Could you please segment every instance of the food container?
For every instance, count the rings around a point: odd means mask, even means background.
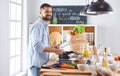
[[[82,71],[88,70],[89,68],[88,64],[77,64],[77,68]]]
[[[109,68],[113,71],[115,71],[119,68],[119,64],[117,63],[112,63],[114,64],[109,64]]]

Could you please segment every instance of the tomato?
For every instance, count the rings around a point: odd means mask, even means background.
[[[120,56],[118,56],[118,60],[120,61]]]
[[[71,35],[75,35],[75,32],[71,31],[70,34]]]
[[[114,59],[115,61],[119,61],[118,57],[115,57]]]

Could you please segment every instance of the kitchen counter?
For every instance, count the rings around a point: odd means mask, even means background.
[[[41,73],[48,72],[59,72],[63,74],[63,76],[91,76],[91,71],[81,71],[77,69],[63,69],[59,68],[61,69],[41,69]]]
[[[88,71],[81,71],[77,69],[63,69],[65,68],[54,69],[56,68],[48,69],[43,68],[39,71],[42,73],[47,72],[59,72],[63,74],[63,76],[91,76],[91,71],[87,70]],[[58,58],[56,54],[52,54],[50,59],[46,65],[49,65],[47,66],[54,64],[56,62],[57,58]]]
[[[93,71],[88,70],[82,71],[78,69],[69,69],[59,68],[57,69],[53,68],[45,69],[47,68],[42,68],[40,71],[41,74],[45,72],[57,72],[62,73],[62,76],[91,76],[91,75]],[[53,54],[52,55],[49,61],[46,65],[48,65],[48,66],[55,63],[57,59],[56,60],[57,56],[58,55]],[[114,71],[114,76],[120,76],[120,72],[119,74],[115,72]]]

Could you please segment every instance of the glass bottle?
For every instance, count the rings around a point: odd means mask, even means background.
[[[52,22],[53,24],[57,24],[58,22],[58,18],[56,14],[56,11],[53,15],[53,18]]]
[[[91,52],[89,48],[89,43],[87,43],[82,51],[82,53],[83,57],[88,58],[91,56]]]
[[[102,61],[102,67],[107,68],[108,68],[108,64],[107,53],[107,48],[104,48],[104,53]]]
[[[104,49],[102,45],[100,43],[97,48],[98,48],[99,54],[99,55],[103,55],[103,51]]]

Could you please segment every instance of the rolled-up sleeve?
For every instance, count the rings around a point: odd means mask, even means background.
[[[31,39],[33,50],[37,51],[41,53],[42,53],[46,46],[43,46],[42,41],[43,31],[43,27],[38,27],[36,26],[32,28],[31,33]]]

